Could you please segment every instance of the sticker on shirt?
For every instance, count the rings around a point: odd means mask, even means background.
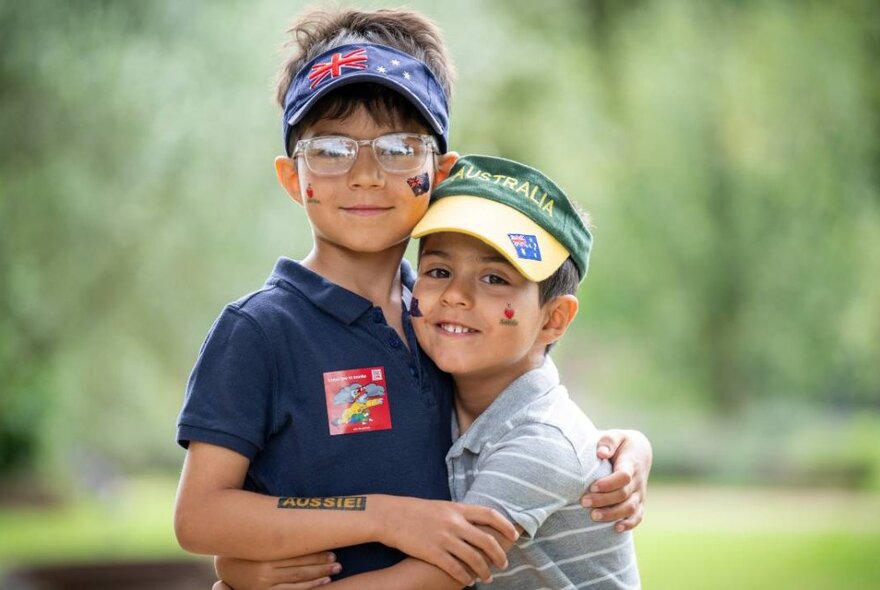
[[[323,373],[330,435],[335,435],[384,430],[392,428],[386,381],[383,367],[365,368]]]

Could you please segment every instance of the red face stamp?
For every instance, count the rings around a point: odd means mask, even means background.
[[[508,303],[503,311],[504,317],[499,321],[503,325],[510,326],[514,326],[518,325],[518,320],[514,319],[515,311],[512,307],[510,303]]]
[[[309,204],[317,204],[321,202],[315,198],[314,191],[311,184],[308,184],[306,188],[306,194]]]

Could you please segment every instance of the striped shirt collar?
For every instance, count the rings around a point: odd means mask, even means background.
[[[560,383],[558,371],[550,356],[546,356],[542,366],[522,374],[497,396],[487,409],[474,421],[464,434],[460,435],[455,411],[452,417],[452,435],[455,440],[446,458],[456,458],[466,449],[474,453],[480,453],[484,444],[490,440],[497,440],[515,426],[509,421],[525,407],[551,393]]]

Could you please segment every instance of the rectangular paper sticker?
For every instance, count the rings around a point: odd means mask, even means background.
[[[323,373],[329,429],[331,435],[347,434],[391,429],[391,421],[387,387],[383,367],[371,367]]]

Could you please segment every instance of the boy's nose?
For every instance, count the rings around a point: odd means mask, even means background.
[[[441,299],[444,305],[451,307],[469,308],[472,303],[472,297],[460,280],[454,280],[449,283],[447,287],[443,292]]]
[[[349,186],[353,188],[372,188],[384,186],[384,172],[376,161],[371,149],[365,148],[361,148],[358,152],[356,159],[351,169],[348,174]]]

